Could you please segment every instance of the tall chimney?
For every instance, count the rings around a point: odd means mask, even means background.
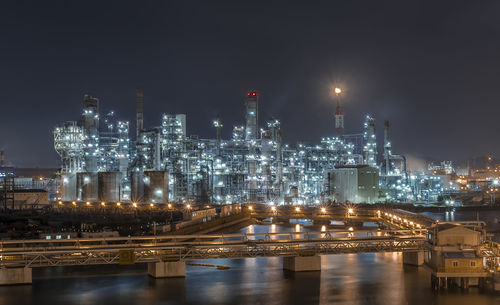
[[[137,103],[137,112],[136,123],[137,127],[136,140],[139,143],[141,141],[140,136],[141,138],[141,133],[143,129],[143,92],[142,88],[138,88],[136,89]]]

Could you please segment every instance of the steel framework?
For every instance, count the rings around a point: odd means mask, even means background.
[[[0,242],[0,267],[35,267],[83,265],[118,264],[120,250],[134,250],[137,263],[155,262],[169,260],[235,258],[329,254],[380,252],[406,252],[426,250],[428,246],[426,239],[427,231],[423,230],[375,230],[370,231],[355,231],[298,232],[284,233],[193,235],[111,238],[56,240],[32,240],[4,241]]]

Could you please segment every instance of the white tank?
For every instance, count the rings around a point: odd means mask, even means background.
[[[116,202],[120,201],[121,182],[122,176],[121,172],[116,171],[114,172],[98,172],[99,188],[99,201],[110,202]]]
[[[61,183],[60,192],[61,196],[60,196],[62,201],[72,201],[77,199],[76,184],[76,174],[71,174],[67,173],[69,174],[62,174],[61,177]]]
[[[77,173],[76,177],[77,183],[77,196],[78,200],[85,201],[98,201],[98,182],[97,173],[80,172],[82,173]]]
[[[168,171],[144,171],[144,198],[146,202],[161,203],[168,202]]]
[[[130,177],[130,193],[131,191],[130,200],[133,202],[143,202],[144,200],[144,173],[140,171],[132,171]]]

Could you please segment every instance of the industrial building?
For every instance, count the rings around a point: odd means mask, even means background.
[[[385,126],[384,151],[382,160],[378,160],[375,120],[372,116],[366,115],[362,134],[345,134],[343,109],[340,103],[341,90],[336,88],[337,108],[335,114],[335,135],[323,138],[315,145],[298,144],[294,145],[283,143],[280,121],[273,119],[263,123],[259,121],[259,92],[249,91],[242,102],[244,125],[233,127],[231,139],[221,138],[222,121],[219,117],[212,122],[216,132],[216,138],[206,139],[187,134],[187,118],[185,114],[162,114],[159,127],[145,128],[143,113],[144,98],[142,89],[138,89],[136,96],[137,108],[135,142],[131,138],[128,121],[118,120],[113,111],[101,117],[99,99],[86,94],[83,99],[83,111],[79,121],[69,121],[56,126],[54,130],[54,148],[61,158],[60,201],[70,201],[159,203],[166,202],[210,202],[220,204],[243,202],[257,202],[305,204],[317,204],[325,202],[376,202],[398,197],[402,202],[411,197],[404,156],[392,155],[388,132],[388,122]],[[352,170],[354,179],[344,180],[340,178],[341,173]],[[345,187],[352,188],[348,193]]]

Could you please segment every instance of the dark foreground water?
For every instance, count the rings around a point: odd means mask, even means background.
[[[430,274],[422,267],[403,266],[401,253],[383,253],[379,254],[355,254],[322,256],[322,272],[309,272],[297,273],[282,271],[281,258],[265,258],[222,260],[208,260],[199,262],[228,265],[230,270],[218,270],[211,268],[188,265],[186,278],[164,279],[154,279],[147,277],[145,264],[128,267],[114,266],[75,268],[51,268],[35,269],[33,285],[0,287],[0,305],[7,304],[21,305],[26,304],[50,305],[63,304],[104,304],[108,305],[123,304],[384,304],[448,304],[453,305],[500,304],[500,295],[479,292],[475,287],[464,293],[459,290],[436,294],[430,289]],[[255,232],[307,230],[320,230],[320,227],[312,228],[300,225],[300,227],[264,226],[254,225],[242,230],[242,232]]]

